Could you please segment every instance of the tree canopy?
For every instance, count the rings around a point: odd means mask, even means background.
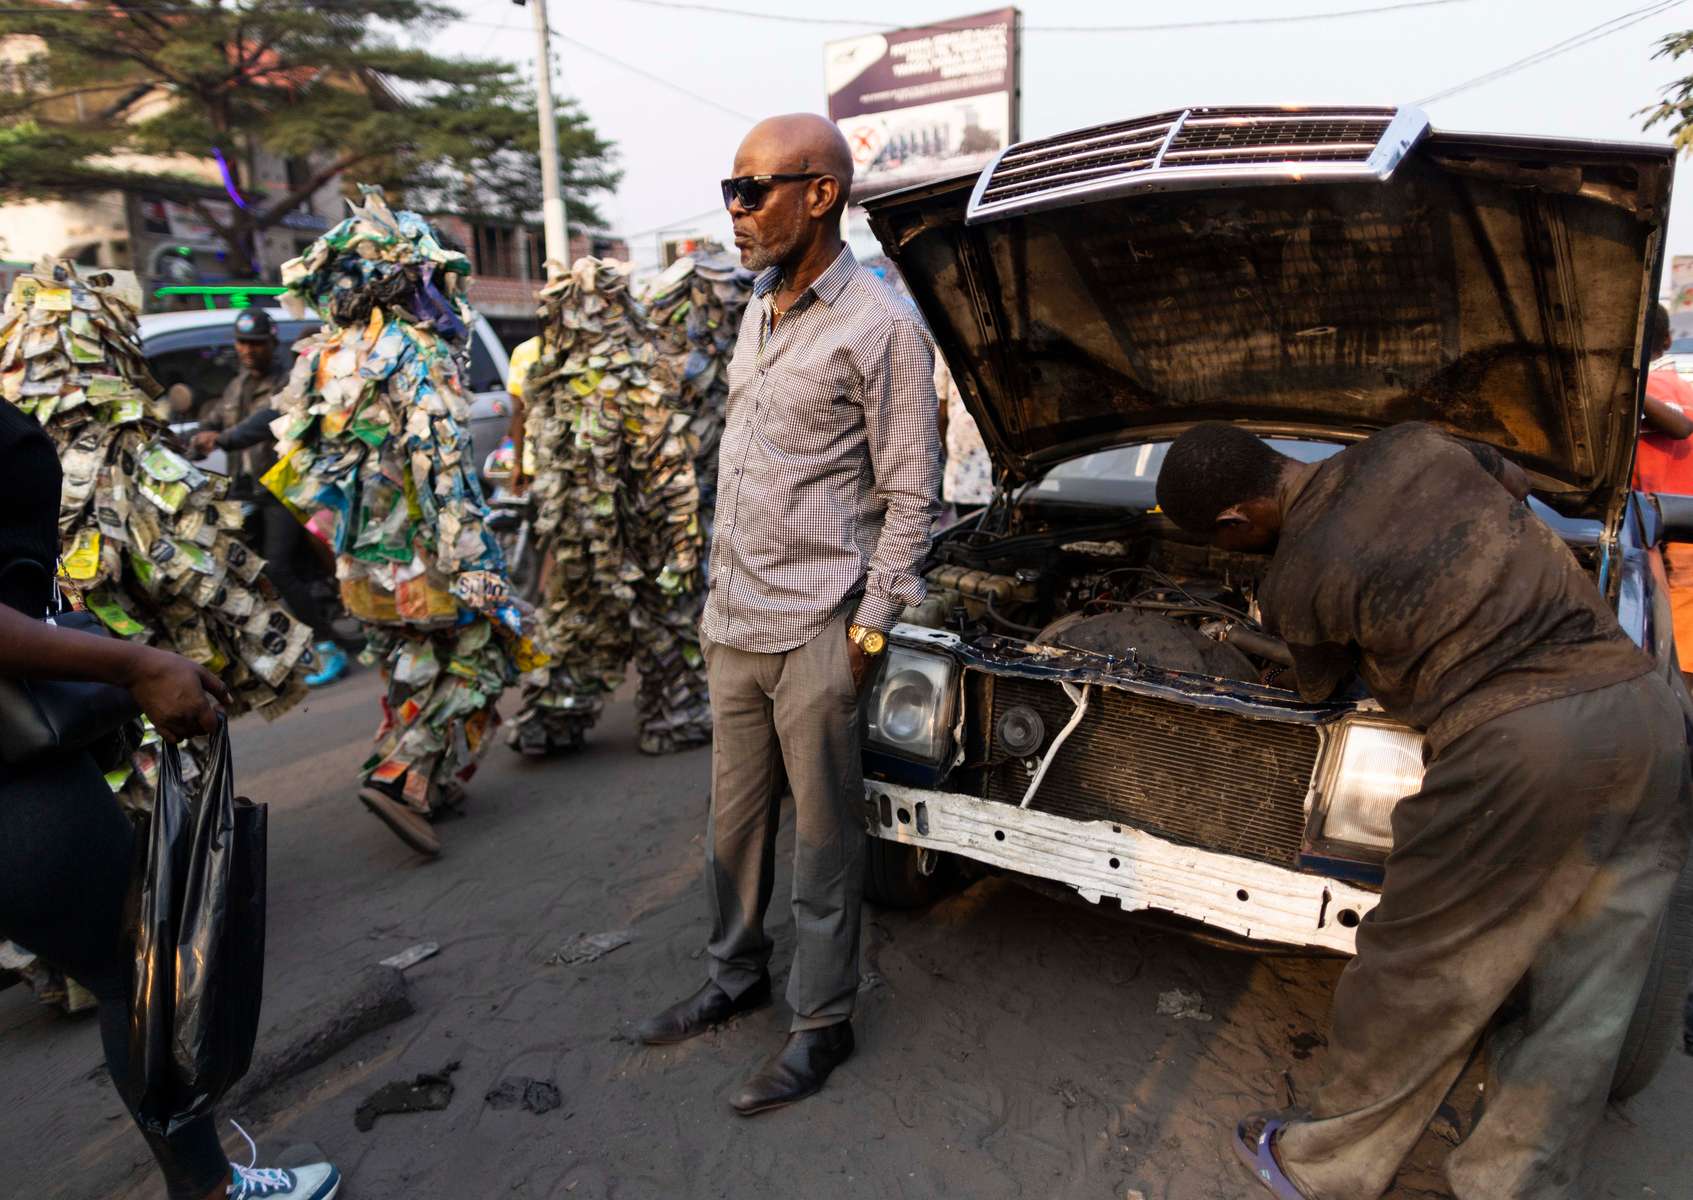
[[[1644,128],[1649,129],[1660,124],[1668,124],[1671,138],[1677,148],[1684,151],[1693,146],[1693,75],[1688,75],[1666,86],[1660,102],[1640,111],[1647,117]],[[1653,57],[1675,60],[1693,51],[1693,29],[1663,38]]]
[[[190,201],[227,244],[237,273],[251,275],[252,233],[275,225],[335,177],[377,183],[415,204],[521,218],[540,209],[539,135],[533,88],[511,63],[442,57],[404,43],[400,33],[436,30],[459,15],[451,6],[427,0],[114,0],[73,5],[39,0],[26,14],[15,1],[0,16],[0,162],[0,199],[76,195],[124,181],[123,155],[221,155],[245,204],[221,220],[201,201]],[[618,182],[614,151],[572,101],[558,106],[558,141],[572,219],[595,224],[594,196]],[[311,164],[284,194],[256,195],[248,174],[248,150],[254,147]]]

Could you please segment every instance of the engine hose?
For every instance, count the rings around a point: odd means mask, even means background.
[[[1031,638],[1039,635],[1042,628],[1016,623],[1001,615],[995,606],[991,596],[985,596],[984,601],[987,613],[991,620],[1003,627]]]
[[[1237,624],[1229,627],[1224,637],[1225,641],[1250,654],[1285,667],[1292,667],[1294,663],[1293,657],[1286,643],[1280,639],[1258,632]]]

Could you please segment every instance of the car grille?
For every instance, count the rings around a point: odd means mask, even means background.
[[[1213,183],[1225,175],[1298,179],[1302,164],[1325,164],[1323,174],[1354,173],[1360,177],[1384,175],[1429,126],[1416,109],[1339,109],[1195,108],[1164,113],[1014,145],[987,169],[970,203],[967,219],[973,221],[1049,206],[1070,199],[1148,188],[1164,189]]]
[[[1090,694],[1088,714],[1060,750],[1031,805],[1034,810],[1080,819],[1122,823],[1177,842],[1285,865],[1296,865],[1304,839],[1305,802],[1318,751],[1318,731],[1311,725],[1250,719],[1231,713],[1097,687]],[[1047,730],[1041,754],[1074,713],[1073,705],[1057,683],[1000,676],[991,678],[993,730],[1005,709],[1023,703],[1039,712]],[[1032,776],[1020,762],[1009,762],[989,771],[988,799],[1019,805]],[[989,757],[1005,755],[995,732]],[[971,693],[980,697],[987,676]]]

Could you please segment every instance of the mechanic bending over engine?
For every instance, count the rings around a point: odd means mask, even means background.
[[[1231,551],[1274,551],[1259,597],[1265,627],[1288,642],[1301,697],[1316,702],[1358,673],[1388,714],[1426,734],[1422,790],[1398,802],[1380,904],[1357,929],[1357,952],[1337,984],[1323,1081],[1306,1111],[1255,1115],[1236,1128],[1233,1148],[1264,1186],[1282,1198],[1371,1200],[1383,1194],[1501,1007],[1526,982],[1526,1010],[1493,1031],[1485,1111],[1445,1168],[1458,1200],[1556,1200],[1577,1195],[1585,1146],[1606,1102],[1617,1058],[1646,974],[1660,917],[1688,852],[1689,781],[1683,711],[1565,545],[1525,504],[1528,477],[1496,452],[1412,423],[1388,428],[1318,464],[1297,463],[1236,426],[1206,422],[1173,442],[1157,484],[1158,502],[1177,525]]]
[[[313,630],[318,669],[305,680],[310,687],[323,686],[341,677],[348,668],[348,647],[344,647],[310,581],[299,571],[298,555],[312,552],[306,531],[291,513],[257,481],[277,462],[271,425],[278,415],[271,398],[286,387],[289,373],[277,354],[278,343],[275,322],[261,309],[243,310],[235,321],[235,348],[241,367],[190,441],[193,456],[204,459],[215,447],[229,453],[230,497],[254,504],[259,552],[266,562],[264,571],[292,613]]]

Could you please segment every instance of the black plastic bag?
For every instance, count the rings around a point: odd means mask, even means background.
[[[208,1113],[250,1067],[262,997],[265,932],[267,808],[236,797],[226,723],[210,738],[210,760],[201,780],[198,804],[192,804],[182,781],[178,750],[165,747],[138,885],[128,1099],[142,1125],[164,1134]]]

